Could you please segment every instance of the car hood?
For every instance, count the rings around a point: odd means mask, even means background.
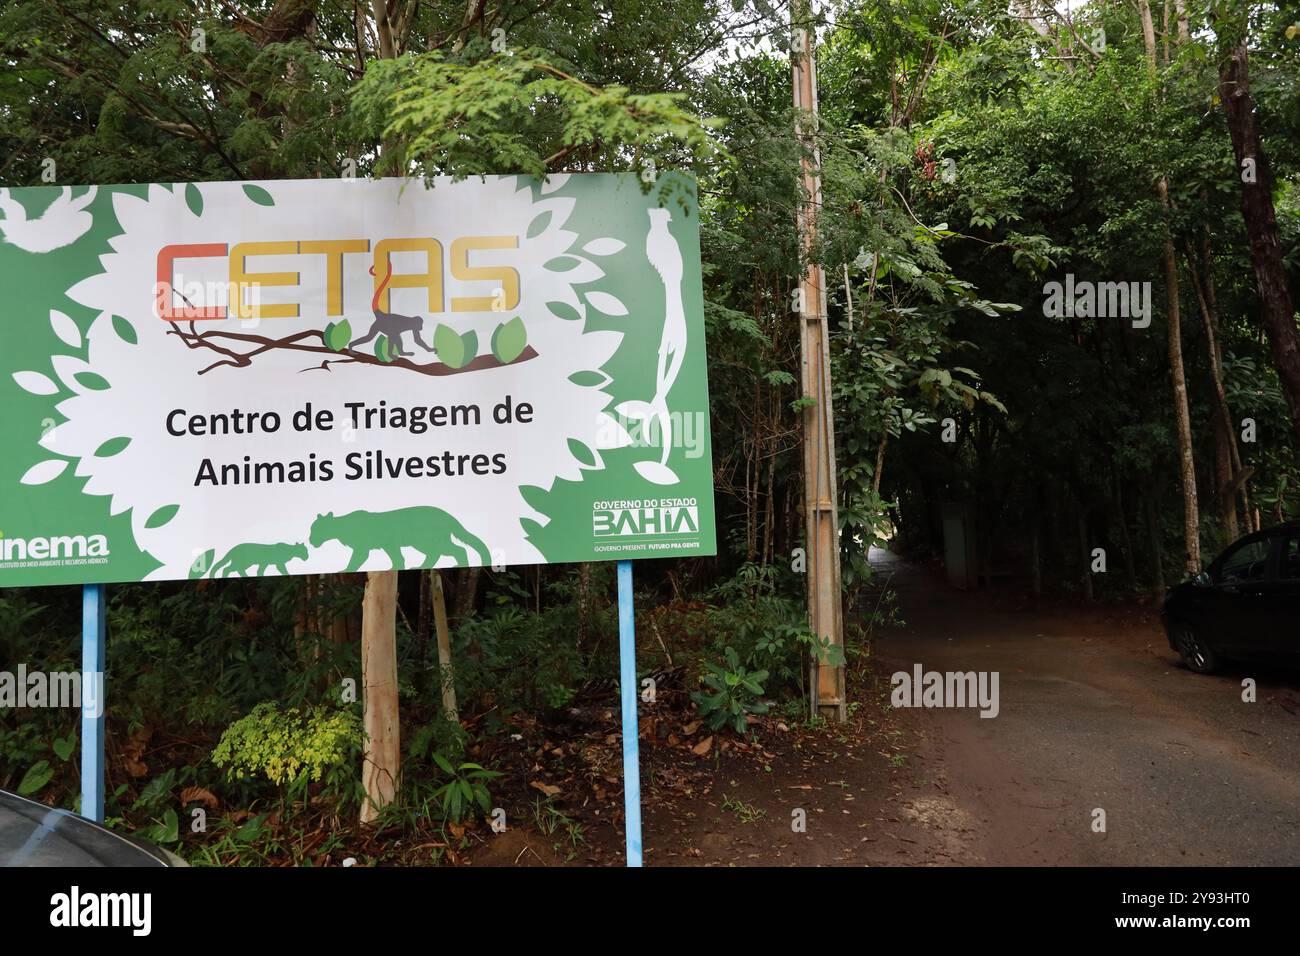
[[[167,866],[183,862],[172,855],[143,841],[119,834],[67,810],[49,807],[0,790],[0,866],[61,866],[84,867]]]

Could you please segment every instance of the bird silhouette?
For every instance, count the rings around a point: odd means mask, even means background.
[[[92,187],[83,195],[73,198],[71,187],[63,187],[61,193],[37,219],[28,219],[25,207],[11,196],[8,189],[0,189],[0,212],[4,213],[4,220],[0,222],[0,230],[6,242],[32,253],[46,253],[71,244],[88,232],[93,224],[93,217],[86,209],[96,194],[96,187]]]
[[[665,288],[665,318],[658,354],[655,395],[642,410],[646,418],[656,420],[662,445],[660,462],[646,461],[635,463],[634,467],[644,478],[657,484],[675,484],[679,479],[667,463],[672,448],[673,428],[667,404],[667,396],[678,375],[685,356],[688,335],[682,296],[683,262],[679,246],[669,230],[672,215],[667,208],[648,209],[651,226],[646,239],[647,259],[660,276]]]

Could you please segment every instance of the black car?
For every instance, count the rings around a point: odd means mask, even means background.
[[[67,810],[46,806],[0,789],[0,866],[12,867],[33,866],[116,867],[186,866],[185,862],[173,854],[138,839],[115,832]]]
[[[1204,572],[1168,591],[1161,613],[1171,647],[1180,654],[1190,669],[1204,674],[1215,671],[1225,659],[1300,662],[1300,522],[1290,522],[1242,537],[1225,550]]]

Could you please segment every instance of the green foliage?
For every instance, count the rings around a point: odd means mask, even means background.
[[[23,776],[18,786],[17,791],[20,796],[30,796],[36,794],[46,786],[54,776],[54,768],[45,760],[41,760],[31,766]]]
[[[570,578],[559,578],[547,588],[547,599],[540,612],[527,606],[532,595],[521,586],[519,577],[511,571],[495,575],[483,612],[461,623],[454,633],[454,654],[458,662],[457,686],[469,693],[486,695],[500,705],[491,720],[500,721],[526,708],[554,709],[570,703],[579,686],[595,672],[598,662],[592,657],[600,639],[612,635],[615,617],[606,592],[596,591],[602,597],[593,601],[588,620],[583,623],[577,592],[579,584]],[[593,576],[608,581],[613,567],[600,567]],[[582,633],[586,639],[574,639]]]
[[[354,712],[323,707],[304,709],[294,707],[283,710],[275,702],[264,702],[226,729],[212,754],[213,763],[226,770],[228,777],[241,780],[250,777],[263,777],[278,787],[309,781],[318,783],[325,774],[351,766],[361,749],[363,733],[360,719]]]
[[[764,692],[763,684],[769,678],[766,670],[750,670],[743,665],[734,649],[729,646],[725,649],[725,664],[705,663],[706,672],[702,679],[708,690],[695,691],[692,696],[709,728],[716,731],[728,726],[739,734],[746,733],[749,715],[762,715],[770,709],[770,704],[760,699]]]
[[[417,163],[426,176],[451,175],[458,179],[488,171],[543,176],[565,157],[579,155],[599,169],[616,169],[632,157],[634,169],[648,160],[667,167],[683,153],[704,160],[717,152],[706,122],[683,107],[680,93],[638,94],[616,84],[602,88],[581,80],[545,50],[525,48],[468,61],[437,50],[371,63],[352,97],[356,116],[386,139],[399,140],[403,161]]]
[[[501,776],[499,772],[488,770],[475,762],[463,762],[455,765],[442,754],[434,752],[432,759],[446,780],[434,791],[434,797],[441,809],[444,821],[460,822],[475,806],[486,815],[491,809],[491,798],[485,782]]]

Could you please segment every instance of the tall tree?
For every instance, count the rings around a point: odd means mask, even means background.
[[[1168,353],[1172,380],[1184,508],[1184,556],[1186,571],[1194,574],[1200,570],[1201,562],[1199,533],[1200,523],[1188,396],[1182,349],[1178,258],[1174,246],[1171,202],[1167,175],[1161,173],[1156,185],[1157,194],[1165,219],[1162,257],[1167,298]],[[1140,0],[1139,4],[1149,72],[1157,96],[1159,91],[1156,42],[1149,0]]]
[[[1297,330],[1296,316],[1288,285],[1273,198],[1274,180],[1268,155],[1263,147],[1250,88],[1247,24],[1244,15],[1238,22],[1215,21],[1225,48],[1220,71],[1220,91],[1240,175],[1242,212],[1261,306],[1261,319],[1290,413],[1296,446],[1300,449],[1300,334]]]

